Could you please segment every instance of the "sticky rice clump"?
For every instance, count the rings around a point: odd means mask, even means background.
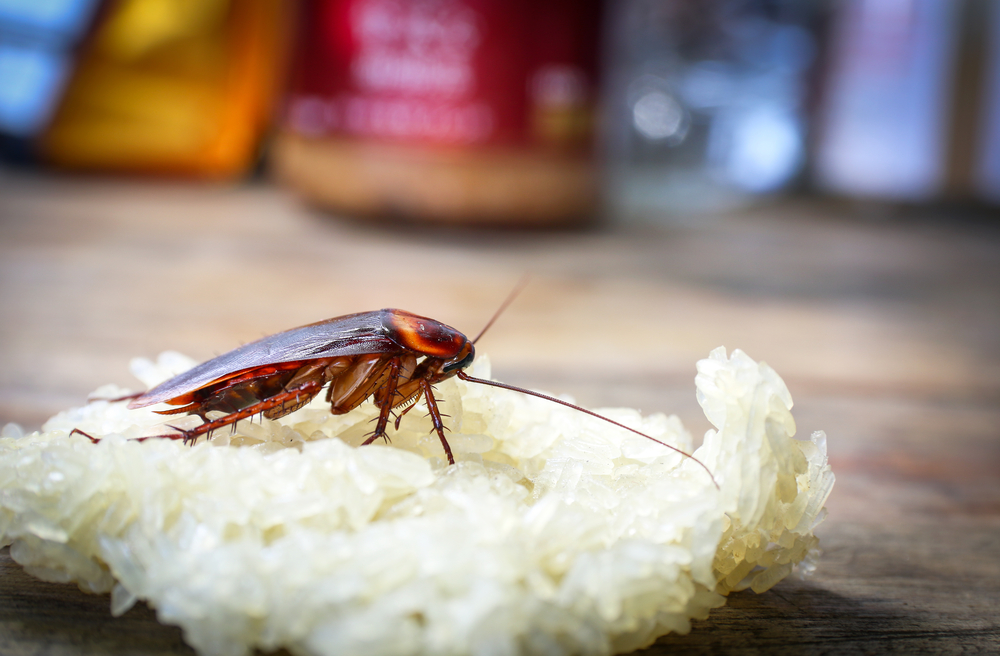
[[[765,591],[798,567],[810,567],[818,544],[813,532],[833,483],[822,431],[795,441],[790,395],[775,371],[740,352],[720,348],[698,363],[697,398],[714,427],[694,454],[713,472],[720,490],[697,463],[644,438],[544,400],[450,378],[437,386],[457,464],[450,467],[420,405],[405,416],[390,445],[360,446],[378,412],[370,403],[335,417],[321,399],[278,421],[240,422],[233,434],[225,428],[192,448],[164,438],[137,442],[127,438],[164,432],[164,416],[101,400],[60,414],[29,436],[9,424],[0,438],[0,539],[26,571],[46,581],[76,582],[86,592],[111,593],[111,612],[118,616],[140,599],[154,607],[161,622],[180,625],[187,641],[201,653],[230,656],[286,648],[296,654],[613,654],[642,648],[668,632],[684,633],[735,589]],[[692,439],[675,415],[642,417],[635,409],[619,408],[599,412],[688,452]],[[132,368],[145,385],[154,385],[195,363],[169,352],[155,363],[137,359]],[[481,356],[471,374],[488,378],[489,362]],[[75,427],[102,438],[98,445],[70,432]],[[110,398],[125,391],[105,386],[97,394]]]

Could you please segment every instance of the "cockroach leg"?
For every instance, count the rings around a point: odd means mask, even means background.
[[[87,433],[77,428],[73,428],[69,435],[70,437],[74,434],[79,434],[89,439],[92,443],[97,444],[100,440],[99,438],[95,438]]]
[[[136,439],[136,441],[144,441],[148,439],[162,439],[181,440],[184,445],[188,444],[187,432],[185,430],[175,426],[167,425],[167,427],[179,432],[175,434],[168,434],[148,436]]]
[[[365,434],[365,440],[361,445],[363,446],[368,445],[380,438],[384,439],[386,444],[390,444],[391,442],[386,431],[380,435],[374,428],[373,430]],[[380,421],[381,412],[380,410],[380,415],[370,419],[367,423],[371,424],[371,423]]]
[[[394,425],[396,430],[398,431],[403,416],[415,406],[419,400],[422,392],[418,390],[418,392],[410,396],[395,407],[398,408],[403,405],[406,406],[396,414]]]
[[[182,435],[167,434],[162,435],[157,435],[132,438],[130,441],[142,442],[148,439],[164,438],[167,439],[181,439]],[[96,438],[78,428],[74,428],[69,435],[78,434],[82,435],[89,439],[92,443],[96,444],[100,442],[102,438]],[[180,431],[181,429],[171,426],[167,426]]]
[[[454,465],[455,461],[449,444],[444,433],[445,427],[433,393],[431,383],[425,378],[420,381],[420,385],[423,390],[429,412],[434,428],[437,432],[450,465]]]
[[[390,442],[386,432],[389,416],[392,412],[393,405],[392,401],[396,396],[400,370],[400,363],[399,358],[392,358],[388,364],[388,375],[383,387],[385,391],[384,399],[381,405],[377,423],[373,434],[364,441],[361,445],[368,445],[380,438],[384,438],[387,444]]]
[[[231,431],[235,434],[237,422],[252,416],[280,406],[289,401],[296,401],[302,396],[313,396],[318,393],[322,386],[321,382],[314,380],[309,380],[295,388],[275,395],[241,410],[229,414],[214,420],[209,421],[195,428],[186,430],[173,426],[168,427],[178,431],[177,435],[148,436],[159,438],[182,439],[185,445],[189,444],[193,445],[200,436],[208,434],[209,439],[213,431],[226,426],[232,426]]]

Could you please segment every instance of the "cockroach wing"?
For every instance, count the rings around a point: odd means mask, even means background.
[[[352,355],[402,352],[407,349],[392,339],[391,310],[381,310],[342,316],[277,333],[247,344],[199,365],[153,388],[130,403],[129,408],[139,408],[170,400],[242,371],[279,363]]]

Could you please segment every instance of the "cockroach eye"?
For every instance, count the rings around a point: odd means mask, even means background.
[[[473,362],[475,356],[474,351],[470,351],[465,357],[460,360],[450,362],[445,364],[442,369],[442,373],[448,373],[460,369],[464,369],[470,366]]]

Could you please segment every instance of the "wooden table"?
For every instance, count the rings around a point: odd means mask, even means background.
[[[353,223],[310,210],[270,185],[208,186],[156,182],[38,177],[0,170],[0,419],[35,429],[55,411],[82,403],[89,391],[106,382],[136,386],[127,369],[129,358],[172,348],[203,359],[273,331],[348,312],[394,306],[431,316],[474,335],[525,271],[534,275],[528,288],[481,343],[500,380],[574,394],[587,405],[628,405],[651,411],[677,412],[696,436],[709,427],[694,399],[694,364],[717,345],[740,348],[777,369],[794,395],[800,435],[826,429],[837,484],[828,504],[831,516],[819,530],[825,555],[811,580],[787,580],[766,594],[739,593],[686,636],[665,636],[650,653],[1000,652],[1000,223],[997,216],[972,218],[944,210],[865,219],[845,205],[796,202],[652,227],[626,226],[579,232],[484,232]],[[141,604],[119,619],[110,617],[108,597],[86,596],[73,586],[41,583],[25,574],[0,551],[0,654],[188,654],[178,629],[159,625],[152,610]]]

